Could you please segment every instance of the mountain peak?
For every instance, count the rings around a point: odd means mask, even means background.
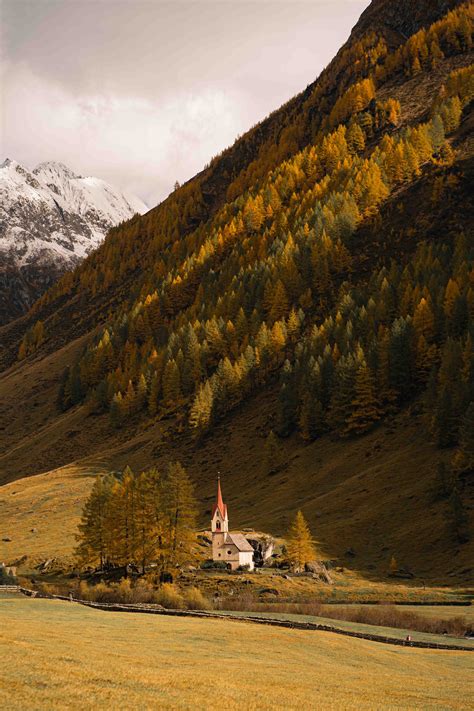
[[[81,177],[75,173],[63,163],[58,161],[44,161],[37,165],[35,169],[32,171],[35,175],[46,176],[48,175],[63,176],[69,179],[73,179]]]
[[[21,172],[25,173],[29,172],[25,167],[15,160],[7,157],[0,166],[0,170],[3,169],[9,169],[12,171]]]
[[[0,288],[0,322],[21,314],[47,288],[67,269],[73,268],[101,242],[111,227],[147,210],[146,206],[138,197],[129,194],[98,178],[85,178],[78,175],[61,162],[51,161],[42,162],[32,172],[11,158],[6,158],[0,167],[0,262],[9,266],[9,271]]]

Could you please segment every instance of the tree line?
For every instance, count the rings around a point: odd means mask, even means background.
[[[100,566],[101,569],[134,564],[144,572],[151,562],[157,563],[159,573],[168,572],[191,559],[196,525],[197,508],[192,483],[186,471],[178,461],[169,464],[164,474],[153,467],[136,474],[127,466],[121,475],[110,474],[97,477],[84,507],[79,528],[76,556],[80,566]]]

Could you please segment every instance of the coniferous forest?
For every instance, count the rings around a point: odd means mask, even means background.
[[[266,383],[279,379],[278,434],[284,437],[295,431],[309,441],[330,430],[342,438],[366,432],[385,416],[421,395],[426,405],[428,430],[442,448],[458,444],[462,422],[469,426],[474,386],[472,240],[464,231],[439,235],[435,241],[419,241],[408,232],[400,249],[403,258],[381,259],[361,274],[361,247],[356,237],[359,225],[371,220],[381,234],[386,228],[378,219],[381,205],[430,170],[436,171],[431,198],[434,203],[445,198],[456,178],[449,170],[455,160],[450,138],[459,128],[464,111],[473,99],[474,71],[469,65],[450,72],[432,100],[425,119],[412,125],[404,123],[399,100],[377,90],[391,78],[411,78],[435,68],[442,58],[468,54],[472,45],[472,8],[465,4],[425,30],[421,30],[393,52],[378,35],[371,33],[335,60],[346,70],[350,61],[354,81],[335,100],[329,112],[312,114],[311,127],[298,120],[282,131],[274,151],[264,142],[256,159],[228,185],[224,202],[208,220],[200,179],[178,189],[162,206],[113,230],[106,244],[75,272],[67,274],[36,306],[37,312],[74,295],[97,297],[129,277],[132,292],[110,315],[101,331],[88,343],[79,359],[65,370],[57,399],[63,410],[84,402],[92,412],[107,412],[114,427],[123,428],[132,417],[153,418],[164,409],[188,410],[187,425],[200,438],[218,420]],[[18,359],[26,356],[47,340],[47,328],[39,318],[20,343]],[[316,106],[327,106],[323,81],[310,97]],[[310,144],[298,151],[309,129],[312,135]],[[457,467],[469,456],[466,452],[456,457]]]

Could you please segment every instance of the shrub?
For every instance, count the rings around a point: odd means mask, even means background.
[[[210,604],[209,600],[205,597],[199,588],[193,587],[188,589],[184,593],[184,601],[187,609],[194,610],[206,610],[210,609]]]
[[[166,608],[171,609],[182,609],[184,606],[184,601],[181,595],[175,586],[170,583],[163,583],[157,594],[157,602]]]
[[[207,559],[200,565],[201,569],[216,569],[223,570],[227,569],[227,564],[223,561],[214,561],[211,559]]]
[[[15,577],[8,573],[7,573],[6,569],[2,566],[0,566],[0,585],[15,585],[17,581]]]
[[[361,605],[336,608],[330,605],[323,607],[322,615],[326,617],[379,626],[398,628],[412,630],[434,634],[448,634],[460,636],[470,632],[470,626],[465,618],[461,616],[446,619],[440,618],[433,618],[418,614],[414,611],[401,609],[392,604],[380,604],[372,607]]]
[[[74,596],[81,600],[92,600],[91,593],[91,589],[85,580],[81,580],[75,592]]]

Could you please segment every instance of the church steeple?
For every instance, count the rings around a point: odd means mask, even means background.
[[[220,482],[220,476],[218,476],[217,485],[217,492],[216,501],[213,507],[211,526],[212,533],[222,533],[228,531],[228,520],[227,507],[223,500]]]

